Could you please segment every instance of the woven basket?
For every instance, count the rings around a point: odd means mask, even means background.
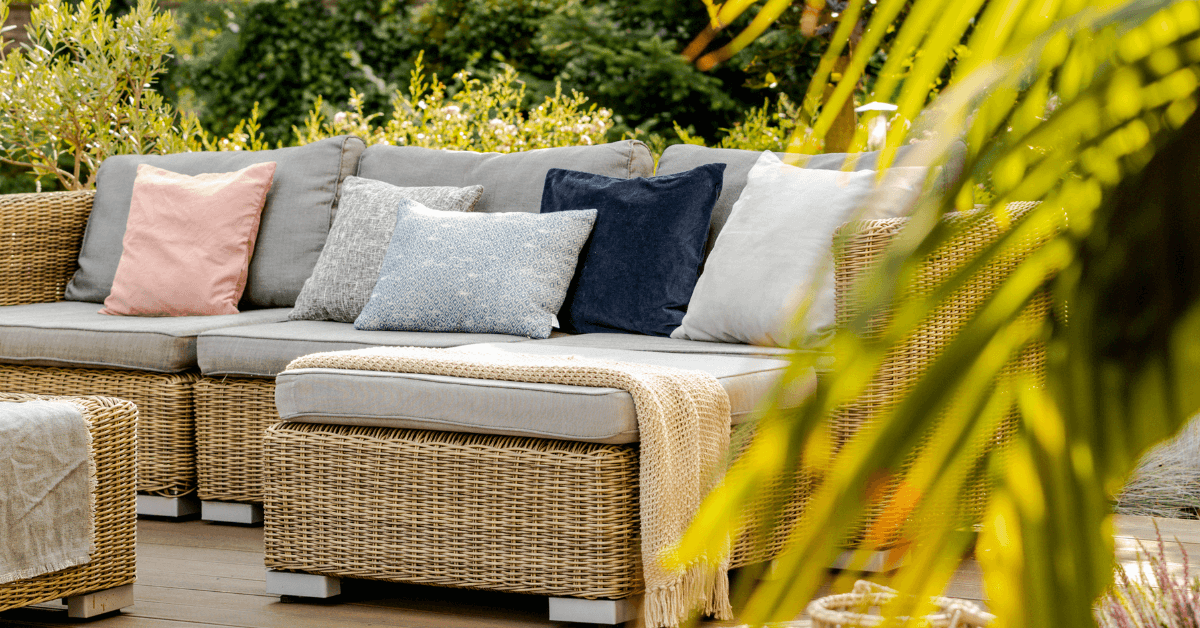
[[[851,593],[826,596],[813,601],[807,608],[812,628],[876,628],[890,619],[898,622],[894,625],[907,625],[906,618],[887,618],[882,615],[869,613],[890,603],[899,597],[896,591],[880,585],[860,580],[855,585]],[[939,611],[916,620],[917,625],[925,625],[935,628],[985,628],[993,622],[995,617],[975,604],[968,601],[942,597],[935,597],[931,600]]]
[[[98,478],[95,499],[95,550],[89,563],[29,579],[0,584],[0,611],[111,588],[132,583],[135,578],[136,501],[135,492],[137,453],[136,443],[137,409],[132,403],[118,399],[99,397],[39,397],[28,395],[0,393],[0,401],[17,402],[45,399],[68,401],[79,406],[90,425],[93,439],[92,451]]]

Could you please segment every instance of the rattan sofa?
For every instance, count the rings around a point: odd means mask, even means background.
[[[641,586],[638,541],[638,446],[633,444],[603,444],[458,431],[389,428],[304,421],[281,422],[267,429],[266,557],[269,592],[323,598],[340,591],[340,578],[359,578],[527,593],[551,598],[551,619],[616,624],[635,616]],[[1035,239],[1019,243],[1008,256],[984,266],[934,310],[912,335],[889,353],[862,397],[830,416],[830,430],[842,444],[902,398],[1006,276],[1043,241]],[[1006,230],[981,211],[947,217],[955,236],[927,258],[907,294],[927,295]],[[880,255],[905,225],[906,218],[848,224],[841,230],[846,242],[837,261],[838,321],[846,323],[857,309],[850,286]],[[1033,342],[1012,358],[996,386],[1041,385],[1045,357],[1042,345]],[[781,549],[778,534],[763,547],[744,537],[734,545],[733,567],[761,562]],[[794,522],[819,477],[799,480],[783,520]],[[1005,442],[1017,424],[1015,406],[996,432],[975,445],[981,454]],[[980,475],[958,507],[978,516],[988,493]],[[1028,307],[1023,320],[1032,326],[1048,314],[1047,299],[1037,298]],[[1018,218],[1028,211],[1030,203],[1009,206]],[[867,333],[878,333],[884,321],[879,318]]]
[[[65,598],[70,618],[85,618],[114,611],[133,603],[132,583],[135,579],[136,508],[135,504],[137,408],[128,401],[102,397],[40,397],[32,395],[0,393],[0,402],[24,402],[41,399],[54,399],[77,404],[91,426],[93,455],[97,474],[95,501],[95,550],[89,563],[32,578],[0,584],[0,611]]]

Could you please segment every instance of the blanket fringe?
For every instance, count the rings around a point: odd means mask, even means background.
[[[694,611],[702,607],[705,614],[719,620],[733,620],[733,613],[729,598],[728,566],[717,568],[701,561],[691,567],[672,585],[646,591],[643,609],[644,621],[647,628],[676,628]]]
[[[0,574],[0,585],[21,580],[25,580],[85,564],[91,561],[91,554],[87,553],[53,559],[41,564],[21,570]]]

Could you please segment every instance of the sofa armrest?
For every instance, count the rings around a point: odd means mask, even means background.
[[[912,333],[889,351],[865,392],[833,417],[835,441],[839,446],[901,401],[959,332],[1018,265],[1046,242],[1046,238],[1019,242],[985,265],[932,310]],[[950,214],[942,219],[949,224],[952,235],[947,242],[925,258],[900,300],[928,296],[965,266],[1035,207],[1037,203],[1013,203],[1008,206],[1012,220],[1003,226],[981,210]],[[844,325],[862,311],[863,304],[855,301],[854,282],[882,258],[886,249],[907,223],[907,218],[847,223],[835,237],[840,246],[835,265],[837,324]],[[1019,379],[1039,384],[1044,380],[1045,360],[1044,346],[1036,341],[1028,345],[1008,363],[997,385],[1005,386]],[[1021,319],[1035,325],[1049,314],[1050,298],[1044,290],[1026,306]],[[867,323],[865,335],[877,338],[888,325],[890,313],[884,312]],[[1016,411],[1014,406],[991,442],[997,444],[1004,442],[1016,425]]]
[[[65,287],[75,270],[84,232],[92,206],[94,191],[0,195],[0,306],[58,301],[63,298]]]

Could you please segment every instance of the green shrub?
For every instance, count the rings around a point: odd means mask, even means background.
[[[567,96],[558,90],[536,107],[523,111],[527,91],[511,67],[486,83],[464,71],[455,74],[454,97],[448,97],[448,87],[434,76],[427,78],[419,56],[411,75],[407,94],[397,91],[393,97],[390,116],[365,111],[363,94],[351,91],[349,111],[340,111],[327,121],[320,99],[309,114],[303,129],[294,129],[298,142],[304,144],[335,135],[355,134],[369,143],[463,150],[510,152],[548,147],[600,143],[611,128],[611,111],[587,104],[587,98],[577,92]]]
[[[0,48],[0,162],[32,170],[36,178],[53,178],[63,189],[82,189],[92,186],[98,164],[109,154],[186,151],[190,137],[195,136],[194,120],[184,119],[178,127],[175,111],[151,86],[163,70],[172,40],[173,21],[168,13],[156,13],[153,0],[142,0],[133,11],[116,19],[106,14],[109,0],[80,0],[73,7],[63,0],[47,0],[34,7],[28,31],[32,42],[15,49]],[[8,0],[0,0],[0,19],[8,13]]]
[[[762,101],[764,92],[744,86],[746,76],[736,64],[703,74],[678,54],[707,20],[705,12],[689,0],[672,0],[651,4],[627,0],[432,0],[422,3],[411,0],[342,0],[329,10],[318,0],[267,0],[248,4],[236,2],[216,8],[203,0],[190,0],[179,9],[184,26],[177,68],[172,72],[171,87],[179,105],[197,112],[205,128],[224,135],[255,101],[261,104],[265,135],[270,142],[287,141],[292,126],[300,126],[319,95],[340,99],[354,88],[368,113],[386,111],[396,89],[404,84],[422,50],[426,70],[446,77],[464,69],[485,82],[513,67],[519,73],[532,103],[553,96],[557,86],[587,94],[595,103],[613,112],[614,137],[628,132],[669,133],[673,122],[711,136],[739,119],[743,110]]]

